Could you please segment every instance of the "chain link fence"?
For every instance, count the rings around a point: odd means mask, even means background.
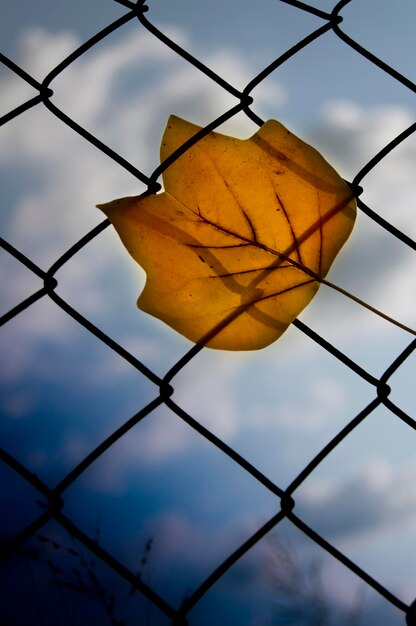
[[[176,626],[192,624],[192,610],[212,587],[254,546],[284,520],[293,525],[401,611],[408,626],[416,626],[416,602],[409,606],[320,535],[297,514],[295,502],[297,490],[322,462],[381,404],[412,430],[416,427],[415,420],[390,399],[389,381],[416,348],[416,341],[410,341],[379,378],[375,377],[300,320],[293,322],[297,328],[351,370],[371,387],[373,398],[310,462],[292,481],[288,489],[283,489],[185,411],[175,400],[175,377],[185,367],[192,367],[192,360],[204,347],[195,345],[161,377],[98,328],[57,293],[58,274],[65,264],[102,234],[110,222],[105,220],[79,240],[45,271],[8,241],[0,240],[3,250],[44,282],[43,286],[2,316],[1,321],[4,325],[43,298],[49,298],[69,316],[117,354],[158,389],[158,395],[95,448],[55,486],[45,483],[6,449],[0,449],[0,460],[29,483],[39,494],[41,511],[36,518],[1,547],[1,558],[6,559],[21,548],[30,537],[40,536],[45,525],[54,520],[82,545],[89,550],[161,611]],[[280,500],[280,510],[231,554],[194,590],[185,598],[179,608],[172,606],[136,573],[131,571],[76,524],[65,511],[65,498],[68,488],[116,442],[122,437],[128,437],[132,428],[163,404],[193,429],[251,476]],[[236,99],[236,104],[208,125],[181,149],[174,153],[175,159],[198,140],[227,120],[242,112],[258,125],[264,123],[255,112],[255,100],[251,94],[257,86],[292,57],[320,38],[333,34],[339,38],[339,45],[351,46],[362,58],[362,63],[370,63],[387,74],[405,90],[415,91],[415,85],[407,78],[348,36],[343,29],[343,9],[352,0],[341,0],[330,13],[296,0],[280,0],[296,11],[310,13],[321,20],[321,25],[281,55],[250,80],[243,90],[238,90],[158,29],[147,16],[149,8],[141,1],[113,0],[127,9],[123,15],[83,44],[54,68],[40,83],[12,60],[0,54],[0,61],[35,90],[37,94],[3,116],[1,123],[6,124],[35,107],[45,107],[64,124],[118,164],[153,193],[160,190],[159,177],[172,160],[165,161],[150,174],[144,173],[94,136],[53,103],[53,83],[82,55],[130,21],[137,21],[137,29],[146,29],[175,55],[179,55]],[[356,196],[359,209],[400,243],[415,251],[416,243],[360,199],[368,175],[394,149],[409,138],[416,128],[414,123],[382,149],[358,172],[349,184]]]

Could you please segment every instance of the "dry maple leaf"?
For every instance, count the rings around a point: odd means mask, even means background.
[[[191,340],[215,348],[231,350],[259,349],[275,341],[311,300],[353,227],[357,208],[352,192],[336,172],[315,149],[298,138],[277,121],[269,120],[250,139],[242,140],[212,132],[197,142],[169,166],[163,173],[165,193],[124,198],[99,206],[113,223],[128,251],[147,273],[147,282],[138,302],[139,308],[159,318]],[[201,128],[171,115],[160,146],[162,162]]]

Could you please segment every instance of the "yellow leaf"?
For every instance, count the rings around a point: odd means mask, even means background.
[[[147,282],[138,302],[139,308],[159,318],[194,342],[201,342],[212,348],[235,350],[259,349],[276,340],[312,299],[341,247],[349,236],[355,219],[356,207],[351,191],[335,171],[316,150],[295,136],[277,121],[269,120],[250,139],[242,140],[212,132],[196,143],[165,170],[163,177],[165,192],[155,195],[124,198],[99,206],[113,223],[128,251],[147,273]],[[171,115],[160,146],[162,162],[201,128]]]

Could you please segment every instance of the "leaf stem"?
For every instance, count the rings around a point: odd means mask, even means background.
[[[320,277],[319,282],[338,292],[367,309],[378,316],[405,331],[415,336],[416,336],[416,330],[413,329],[405,325],[372,306],[354,295],[333,283]]]

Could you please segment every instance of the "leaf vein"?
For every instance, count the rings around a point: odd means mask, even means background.
[[[313,283],[318,282],[314,279],[310,279],[305,281],[304,281],[291,286],[279,291],[260,297],[256,299],[255,303],[268,299],[279,296],[283,294],[293,290],[307,285]]]
[[[274,187],[274,191],[277,201],[281,208],[289,227],[295,246],[295,252],[297,256],[297,260],[301,263],[303,263],[302,256],[301,258],[301,253],[296,234],[294,230],[293,226],[288,213],[280,196]]]

